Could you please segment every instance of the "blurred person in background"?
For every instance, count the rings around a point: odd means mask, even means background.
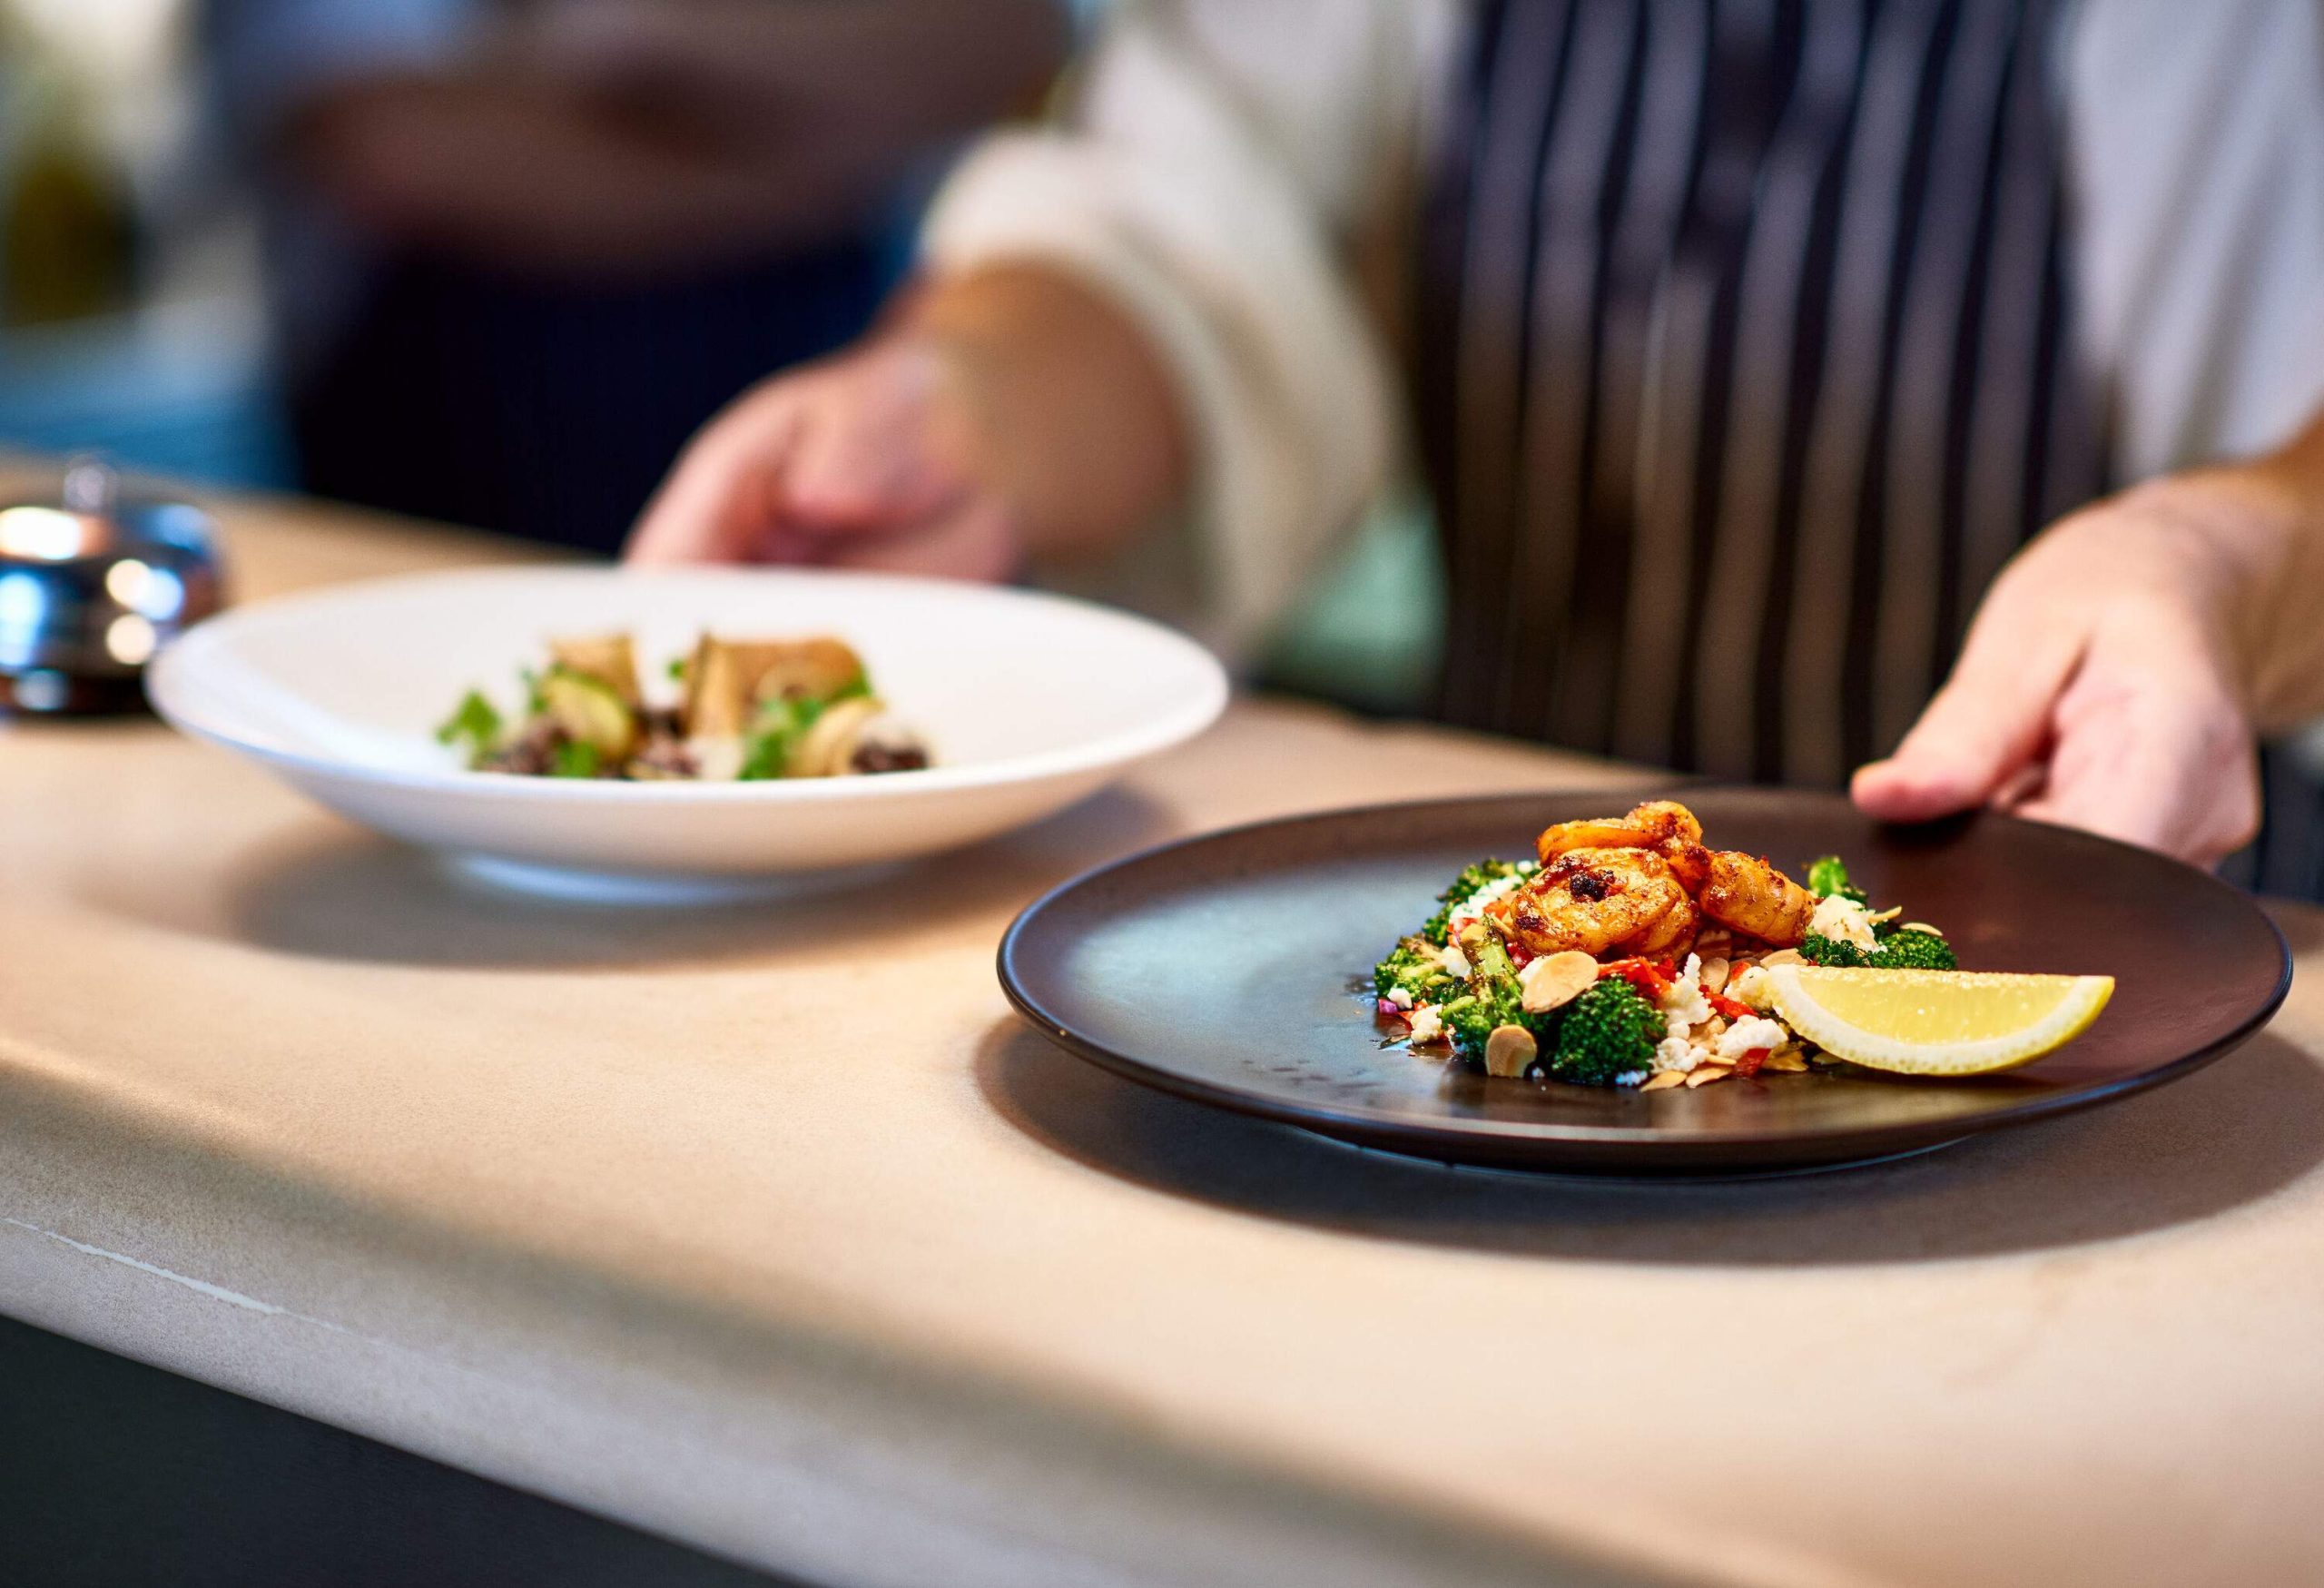
[[[862,330],[892,281],[914,177],[959,137],[1039,103],[1069,45],[1070,15],[1060,0],[211,0],[202,30],[216,102],[231,136],[261,177],[267,211],[270,278],[302,486],[319,494],[592,549],[612,550],[684,438],[753,379],[835,347]]]
[[[838,359],[761,387],[695,439],[638,529],[634,559],[787,559],[1001,578],[1028,567],[1173,616],[1232,651],[1253,643],[1377,487],[1409,413],[1433,493],[1450,589],[1442,715],[1457,724],[1730,777],[1839,784],[1880,815],[1917,819],[1987,803],[2213,862],[2250,837],[2260,809],[2254,735],[2324,709],[2324,14],[2320,0],[1157,0],[1120,9],[1068,127],[995,139],[955,173],[925,230],[922,281],[882,333]]]

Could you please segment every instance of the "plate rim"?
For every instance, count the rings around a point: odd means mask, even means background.
[[[1194,637],[1151,618],[1082,598],[1049,592],[908,576],[804,568],[701,567],[633,570],[617,567],[526,568],[480,567],[387,576],[318,586],[229,608],[189,628],[147,669],[146,690],[156,713],[180,733],[291,774],[408,792],[497,801],[540,799],[579,804],[737,804],[757,806],[881,802],[1041,783],[1125,766],[1183,744],[1216,723],[1232,701],[1232,686],[1224,663]],[[1069,747],[960,765],[940,765],[866,778],[767,780],[746,783],[655,782],[527,777],[452,767],[436,770],[373,766],[262,744],[225,729],[186,704],[181,673],[222,642],[218,634],[246,619],[261,619],[355,595],[447,584],[546,577],[594,582],[649,582],[708,576],[733,579],[843,583],[857,588],[881,586],[1068,608],[1177,651],[1195,675],[1188,700],[1144,725]]]
[[[1620,784],[1514,788],[1418,800],[1374,802],[1254,820],[1169,840],[1087,869],[1044,892],[1012,920],[996,952],[996,973],[1010,1006],[1048,1040],[1099,1069],[1167,1093],[1238,1113],[1347,1139],[1350,1133],[1406,1140],[1423,1158],[1427,1148],[1486,1143],[1587,1149],[1614,1147],[1687,1157],[1698,1149],[1794,1147],[1803,1152],[1965,1137],[2064,1116],[2183,1079],[2239,1048],[2269,1024],[2289,996],[2294,967],[2288,939],[2257,899],[2209,872],[2132,844],[2088,832],[1990,811],[1975,812],[1975,819],[2033,827],[2104,853],[2124,852],[2172,863],[2232,897],[2267,926],[2279,959],[2275,984],[2258,1011],[2199,1050],[2132,1076],[2028,1099],[1932,1129],[1909,1122],[1812,1129],[1772,1136],[1763,1130],[1717,1129],[1660,1135],[1654,1128],[1452,1118],[1420,1119],[1406,1112],[1334,1104],[1294,1104],[1197,1080],[1081,1037],[1044,1010],[1018,981],[1013,963],[1021,940],[1042,912],[1068,893],[1118,871],[1177,851],[1269,830],[1502,801],[1583,797],[1634,800],[1677,793],[1741,793],[1833,802],[1846,799],[1835,791],[1787,789],[1675,775]]]

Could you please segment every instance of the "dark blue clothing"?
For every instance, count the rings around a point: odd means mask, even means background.
[[[498,277],[471,267],[413,260],[388,265],[327,353],[302,375],[291,396],[302,487],[320,495],[594,551],[613,552],[692,432],[738,393],[774,371],[832,350],[862,332],[894,281],[902,250],[886,240],[858,240],[775,261],[645,286],[569,287]]]

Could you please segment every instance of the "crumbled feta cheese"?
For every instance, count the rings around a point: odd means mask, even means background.
[[[1448,942],[1439,952],[1440,962],[1447,972],[1457,978],[1465,979],[1472,975],[1472,968],[1467,957],[1456,943]]]
[[[1658,1070],[1675,1070],[1682,1073],[1691,1071],[1700,1060],[1702,1054],[1683,1034],[1670,1036],[1658,1044],[1652,1062],[1652,1068]]]
[[[1819,900],[1810,922],[1808,932],[1838,941],[1844,941],[1867,952],[1877,947],[1873,918],[1862,904],[1840,895],[1831,895]]]
[[[1763,1049],[1772,1052],[1787,1040],[1789,1034],[1786,1028],[1773,1020],[1754,1016],[1737,1021],[1718,1041],[1717,1053],[1721,1060],[1731,1061],[1756,1049]]]
[[[729,782],[736,780],[747,757],[747,748],[740,735],[696,736],[687,740],[685,747],[695,762],[697,777],[704,782]]]
[[[1514,892],[1523,884],[1539,868],[1528,863],[1517,872],[1488,883],[1452,905],[1447,915],[1448,932],[1456,940],[1464,926],[1482,918],[1487,907]]]
[[[1441,1016],[1435,1007],[1423,1006],[1413,1011],[1410,1021],[1410,1041],[1416,1044],[1425,1044],[1442,1040],[1443,1033]]]
[[[1401,985],[1392,985],[1383,1001],[1400,1010],[1408,1010],[1413,1007],[1413,1000],[1410,990]]]
[[[1452,913],[1457,916],[1481,916],[1486,907],[1515,891],[1526,879],[1525,873],[1512,873],[1487,883],[1460,902]]]
[[[1763,966],[1752,964],[1730,980],[1725,996],[1749,1008],[1764,1011],[1772,1006],[1771,977]]]
[[[1690,953],[1680,973],[1658,997],[1659,1005],[1669,1016],[1670,1035],[1684,1035],[1687,1030],[1710,1017],[1711,1010],[1700,983],[1700,963],[1697,956]]]

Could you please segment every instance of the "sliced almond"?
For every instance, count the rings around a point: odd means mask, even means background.
[[[862,727],[881,714],[885,707],[874,698],[864,696],[836,703],[825,708],[794,750],[789,770],[793,776],[836,776],[847,771]]]
[[[555,666],[597,679],[610,688],[625,705],[634,707],[639,703],[640,694],[631,636],[625,633],[608,635],[550,639],[549,656]]]
[[[1797,950],[1786,948],[1775,951],[1765,956],[1759,962],[1764,967],[1769,969],[1787,964],[1804,964],[1809,962]]]
[[[1688,1083],[1688,1073],[1677,1070],[1664,1070],[1655,1074],[1638,1089],[1641,1092],[1646,1092],[1673,1089]]]
[[[1687,1073],[1685,1083],[1690,1090],[1729,1077],[1733,1072],[1730,1067],[1714,1064],[1704,1064]]]
[[[1712,957],[1700,961],[1699,975],[1702,985],[1709,993],[1717,994],[1723,992],[1730,972],[1730,961],[1721,957]]]
[[[1596,981],[1600,966],[1592,955],[1578,951],[1564,951],[1531,961],[1519,974],[1522,1007],[1528,1013],[1544,1013],[1563,1006]]]
[[[861,682],[866,670],[860,656],[844,642],[827,635],[792,640],[742,642],[734,647],[749,683],[749,693],[754,701],[764,702],[782,697],[829,698]]]
[[[1806,1072],[1809,1068],[1806,1060],[1797,1051],[1790,1050],[1780,1050],[1769,1055],[1763,1066],[1763,1070],[1786,1072]]]
[[[747,731],[757,704],[783,696],[829,698],[863,676],[862,659],[843,642],[826,636],[775,641],[725,641],[704,634],[687,666],[684,719],[689,735],[738,735]]]
[[[1531,1032],[1521,1026],[1504,1025],[1494,1028],[1489,1035],[1484,1056],[1487,1071],[1492,1076],[1512,1078],[1521,1076],[1537,1056],[1538,1045]]]

